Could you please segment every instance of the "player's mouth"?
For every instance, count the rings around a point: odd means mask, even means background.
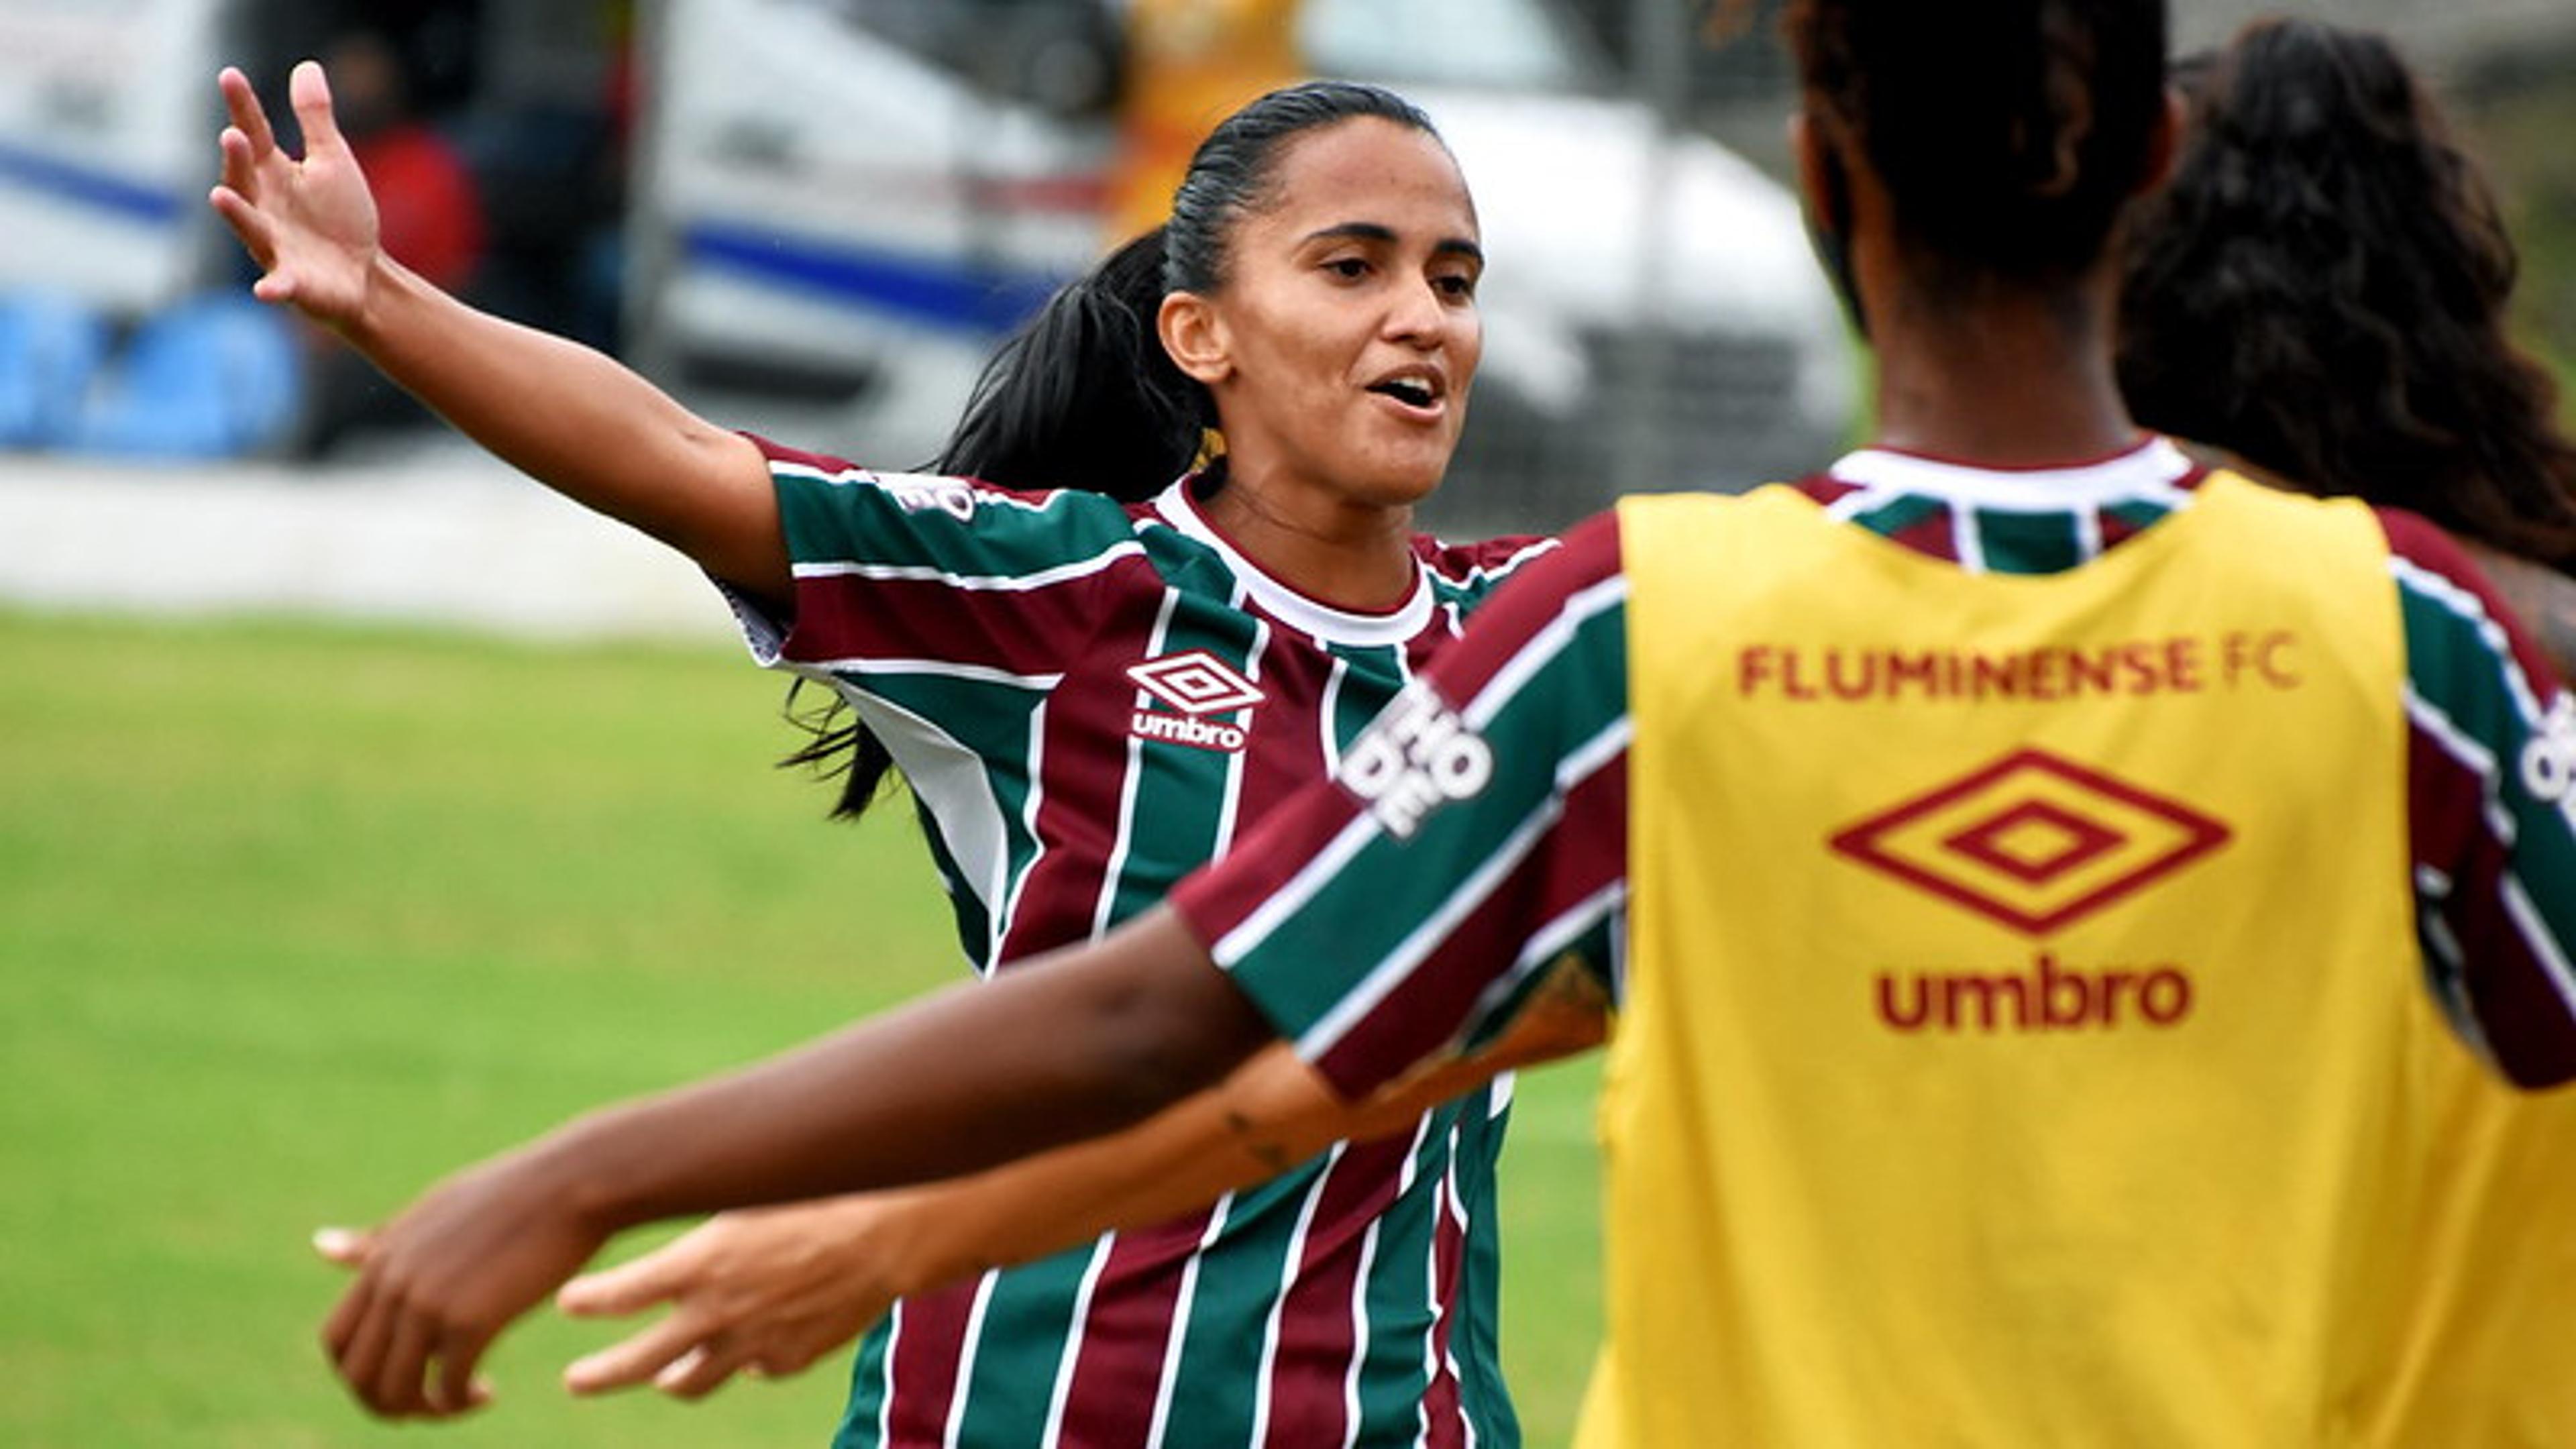
[[[1366,385],[1366,391],[1390,400],[1405,416],[1422,421],[1435,420],[1444,414],[1448,391],[1446,378],[1438,368],[1419,364],[1391,372]]]

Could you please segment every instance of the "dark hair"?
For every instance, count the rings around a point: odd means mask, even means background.
[[[1155,319],[1165,291],[1165,228],[1156,228],[1119,247],[1086,276],[1063,287],[987,360],[955,429],[929,470],[1014,487],[1063,487],[1089,490],[1132,502],[1149,498],[1190,467],[1216,414],[1206,389],[1181,371],[1159,343]]]
[[[1169,222],[1119,247],[1087,274],[1063,287],[987,361],[934,471],[1022,489],[1078,488],[1133,502],[1151,497],[1192,466],[1218,416],[1207,389],[1180,371],[1159,343],[1158,316],[1163,296],[1176,289],[1214,295],[1225,283],[1240,221],[1274,204],[1277,172],[1287,143],[1307,133],[1363,116],[1383,119],[1438,139],[1428,115],[1393,92],[1356,82],[1318,81],[1274,90],[1227,116],[1197,148],[1174,200]],[[855,819],[880,795],[892,766],[892,757],[837,696],[820,710],[800,712],[792,685],[786,711],[813,738],[781,763],[843,777],[834,817]],[[1222,482],[1222,457],[1211,466],[1211,484]]]
[[[2409,508],[2457,533],[2565,570],[2576,567],[2576,446],[2554,426],[2555,384],[2507,339],[2505,312],[2518,267],[2493,197],[2398,54],[2383,38],[2300,20],[2251,25],[2220,55],[2194,98],[2190,136],[2171,188],[2143,217],[2123,295],[2120,378],[2135,415],[2150,427],[2225,449],[2300,486]]]
[[[1793,0],[1782,21],[1810,107],[1857,144],[1891,197],[1896,225],[1927,280],[1999,279],[2045,286],[2065,280],[2095,264],[2149,166],[2163,104],[2167,22],[2163,0],[1984,0],[1962,5],[1916,0]]]

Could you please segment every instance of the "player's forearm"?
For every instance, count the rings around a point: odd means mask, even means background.
[[[338,328],[346,341],[389,377],[496,455],[571,499],[663,541],[769,604],[784,604],[789,590],[787,562],[765,466],[750,441],[703,421],[646,379],[596,350],[476,310],[381,256],[371,272],[364,308]]]
[[[1343,1135],[1356,1115],[1282,1045],[1258,1054],[1222,1083],[1116,1135],[1057,1149],[960,1180],[913,1190],[883,1205],[893,1229],[875,1228],[903,1260],[896,1268],[904,1294],[925,1291],[990,1268],[1019,1265],[1078,1245],[1109,1231],[1146,1226],[1207,1205],[1226,1193],[1270,1178]]]
[[[882,1203],[872,1224],[882,1251],[897,1254],[901,1293],[919,1293],[990,1268],[1013,1266],[1079,1245],[1104,1232],[1160,1222],[1276,1176],[1338,1141],[1371,1139],[1413,1130],[1424,1114],[1507,1070],[1571,1054],[1599,1043],[1605,1026],[1605,1004],[1577,977],[1562,989],[1544,989],[1503,1037],[1475,1056],[1437,1061],[1361,1103],[1345,1102],[1285,1044],[1272,1044],[1218,1084],[1120,1134],[1048,1152],[961,1180],[918,1189]]]
[[[1160,914],[1059,966],[1033,962],[990,983],[962,985],[747,1070],[582,1118],[531,1149],[533,1168],[586,1219],[613,1228],[681,1215],[927,1182],[993,1167],[1037,1151],[1122,1129],[1219,1078],[1268,1039],[1258,1015],[1173,919]]]

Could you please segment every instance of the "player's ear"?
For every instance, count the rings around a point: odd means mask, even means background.
[[[1165,294],[1157,314],[1157,332],[1168,355],[1185,375],[1205,386],[1214,387],[1232,375],[1233,369],[1229,336],[1219,309],[1206,297],[1190,291],[1175,291]]]
[[[2162,112],[2151,134],[2147,164],[2136,193],[2143,194],[2160,188],[2169,181],[2179,161],[2188,124],[2188,104],[2180,89],[2169,86],[2166,90]]]

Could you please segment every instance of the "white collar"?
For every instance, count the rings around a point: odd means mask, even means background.
[[[1209,522],[1190,489],[1192,478],[1184,477],[1158,495],[1151,505],[1156,514],[1177,531],[1216,552],[1259,608],[1292,628],[1325,641],[1358,647],[1402,645],[1429,626],[1435,606],[1426,571],[1416,558],[1414,584],[1405,602],[1389,613],[1366,613],[1344,610],[1319,601],[1272,576],[1240,551]]]
[[[1939,460],[1874,447],[1851,453],[1830,467],[1829,476],[1874,493],[1930,497],[1958,508],[2047,513],[2146,498],[2176,507],[2190,496],[2176,486],[2195,466],[2171,440],[2158,436],[2105,460],[2075,466],[2003,469]]]

